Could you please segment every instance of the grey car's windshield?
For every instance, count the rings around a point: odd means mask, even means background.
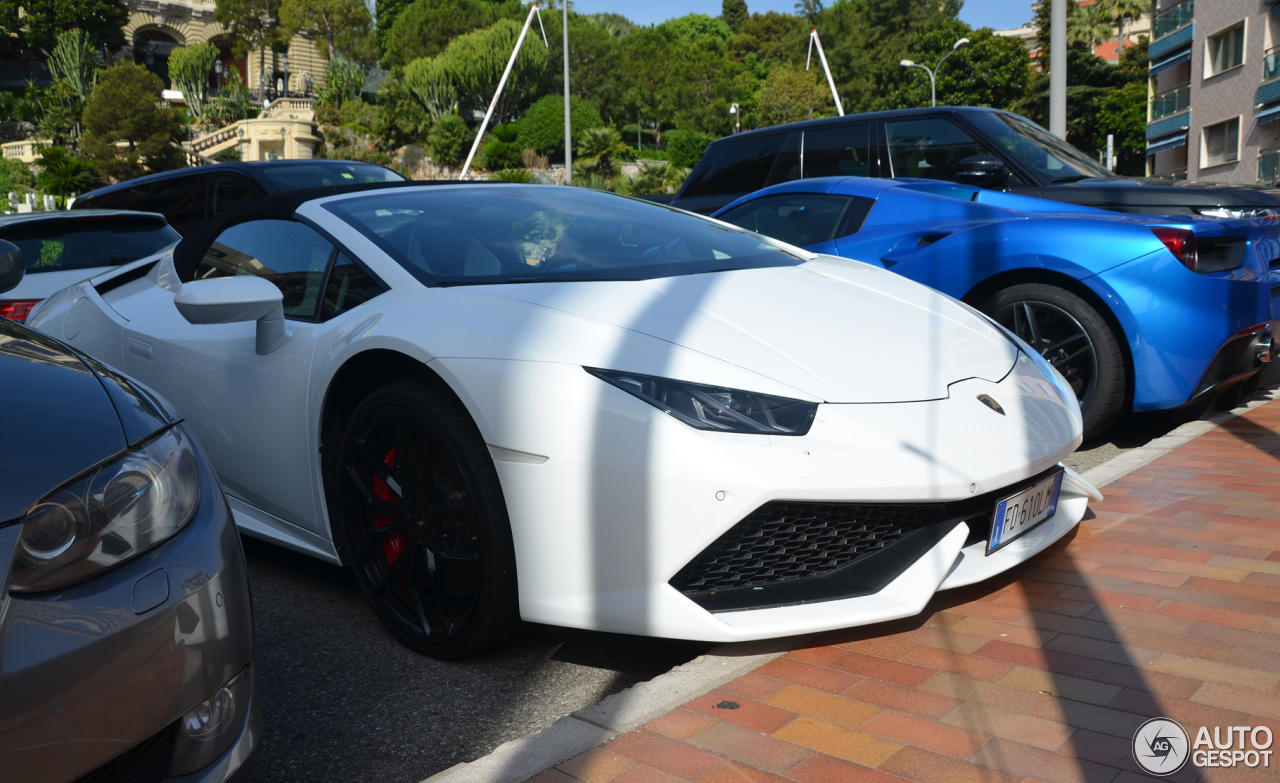
[[[1017,158],[1021,163],[1054,181],[1062,182],[1093,177],[1114,177],[1112,173],[1080,151],[1049,133],[1039,126],[1019,116],[1000,113],[973,112],[966,115],[966,119],[978,126],[996,141],[1004,151]]]
[[[797,265],[806,260],[757,236],[700,217],[655,204],[592,190],[563,186],[478,185],[375,192],[326,204],[326,208],[367,236],[426,285],[603,280],[640,280],[726,270]]]
[[[307,164],[295,164],[260,167],[257,172],[281,191],[289,191],[340,185],[363,184],[387,182],[403,182],[405,178],[393,171],[382,166],[368,163],[325,161]]]
[[[13,243],[21,249],[27,274],[120,265],[151,255],[179,241],[181,236],[169,226],[162,216],[128,213],[11,221],[8,225],[0,223],[0,238]]]

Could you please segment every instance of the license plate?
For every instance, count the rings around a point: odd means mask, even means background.
[[[1056,474],[1023,491],[1002,500],[996,506],[987,548],[987,555],[1010,543],[1055,514],[1064,473],[1059,470]]]

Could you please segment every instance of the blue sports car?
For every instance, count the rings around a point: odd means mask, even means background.
[[[1080,400],[1086,438],[1103,432],[1124,412],[1172,409],[1217,399],[1220,406],[1232,406],[1263,382],[1278,380],[1262,372],[1272,358],[1272,295],[1280,296],[1280,219],[1217,220],[1184,216],[1160,218],[1122,214],[937,181],[831,177],[794,181],[754,192],[714,214],[719,219],[815,252],[840,256],[890,269],[975,306],[1028,342],[1065,376]]]

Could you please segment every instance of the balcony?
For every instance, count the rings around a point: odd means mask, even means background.
[[[1187,0],[1182,3],[1166,10],[1156,17],[1153,27],[1153,42],[1191,22],[1194,17],[1194,0]]]
[[[1270,150],[1259,155],[1257,180],[1259,183],[1275,185],[1280,178],[1280,150]]]
[[[1180,112],[1188,108],[1190,104],[1190,84],[1187,83],[1154,96],[1151,100],[1149,122]]]
[[[1176,169],[1162,174],[1154,175],[1156,178],[1174,181],[1183,181],[1187,180],[1188,176],[1187,168]]]
[[[1280,77],[1280,46],[1270,48],[1264,55],[1263,62],[1263,82]]]

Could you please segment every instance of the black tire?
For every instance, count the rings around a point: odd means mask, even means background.
[[[334,484],[352,573],[378,617],[405,646],[435,658],[454,659],[472,656],[503,643],[520,630],[514,547],[505,503],[494,465],[481,434],[463,406],[448,391],[417,381],[398,381],[374,391],[354,411],[343,434]]]
[[[979,308],[1016,334],[1035,349],[1064,376],[1075,391],[1082,410],[1084,439],[1088,440],[1107,430],[1124,412],[1129,384],[1128,369],[1122,348],[1107,320],[1087,301],[1072,292],[1048,284],[1026,283],[1001,290],[981,304]]]

